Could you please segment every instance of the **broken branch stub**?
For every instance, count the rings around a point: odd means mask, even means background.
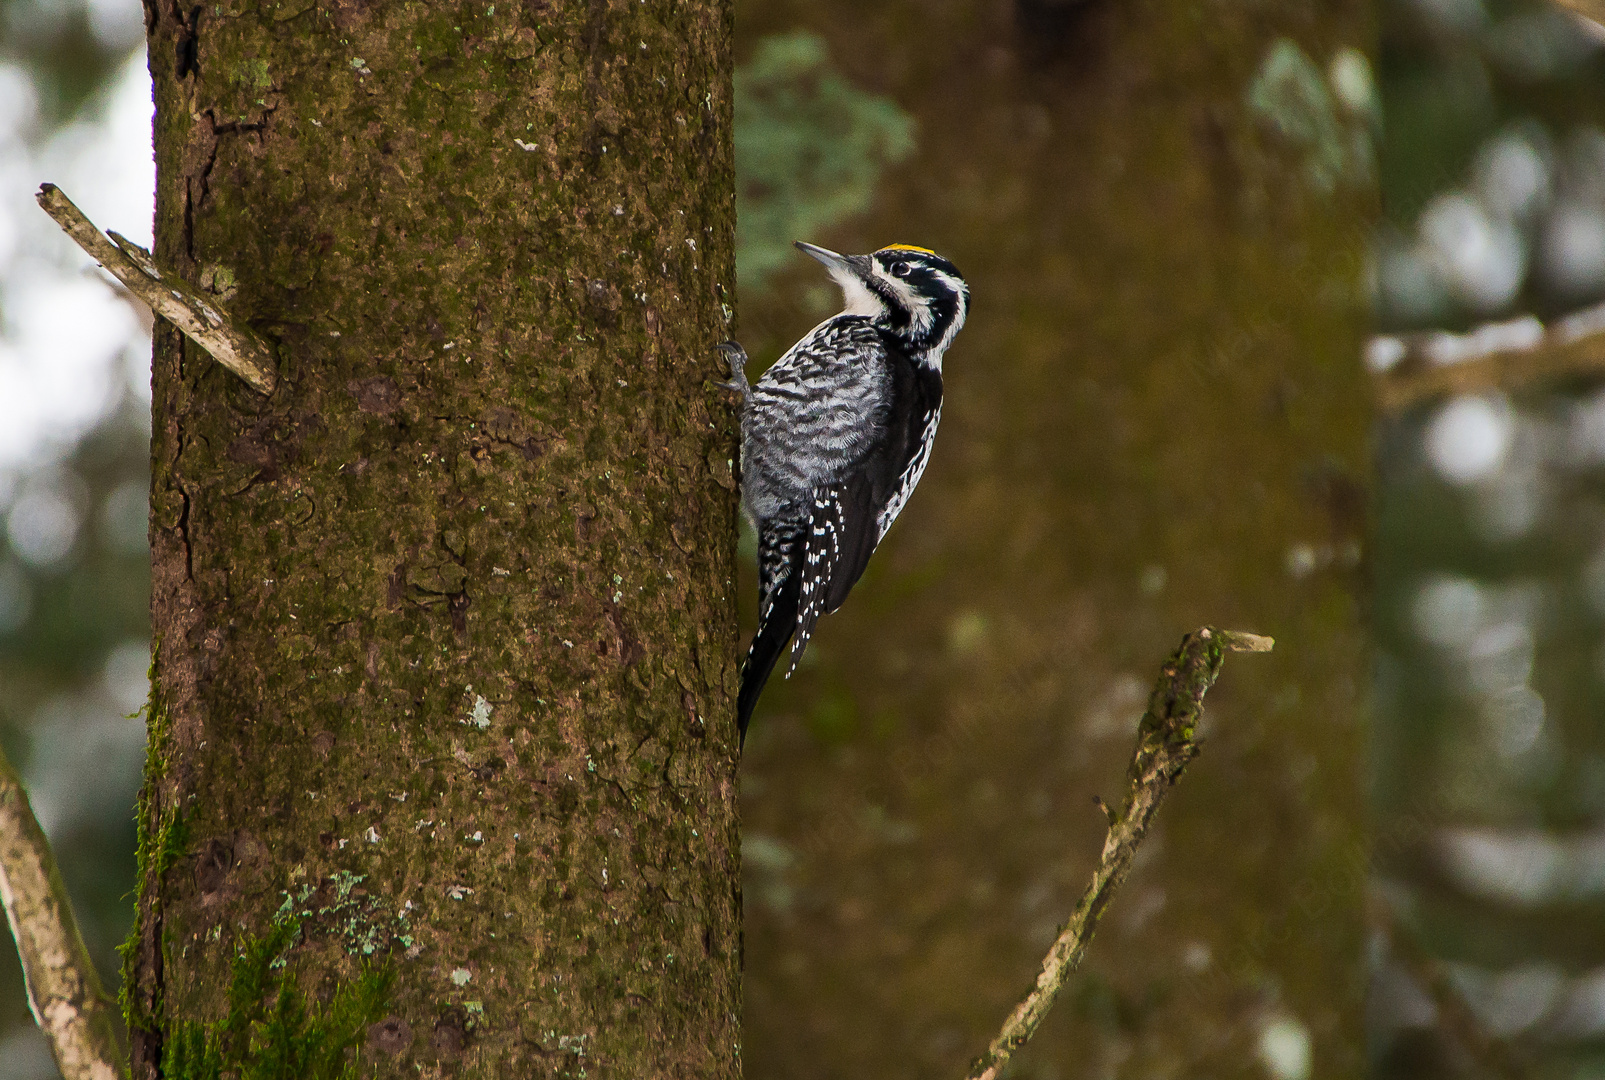
[[[272,357],[267,347],[252,332],[237,327],[224,309],[193,286],[169,272],[160,271],[149,252],[116,233],[104,234],[55,185],[46,183],[35,196],[39,204],[77,244],[158,315],[166,319],[220,363],[264,395],[273,392],[276,382]]]

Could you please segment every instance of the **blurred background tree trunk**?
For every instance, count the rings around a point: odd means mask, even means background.
[[[156,101],[157,259],[220,296],[279,348],[281,388],[263,400],[164,325],[155,330],[151,519],[155,659],[136,927],[125,954],[135,1064],[139,1077],[233,1074],[248,1059],[300,1076],[332,1076],[357,1052],[365,1075],[410,1076],[459,1062],[477,1075],[738,1075],[739,877],[731,706],[735,630],[733,430],[711,345],[729,334],[733,291],[730,10],[720,2],[187,5],[155,0],[145,6]]]
[[[1209,738],[1091,947],[1086,968],[1016,1065],[1018,1076],[1355,1076],[1362,1068],[1364,842],[1361,708],[1367,671],[1360,627],[1369,409],[1360,351],[1365,324],[1364,251],[1374,205],[1367,10],[1360,2],[1300,8],[1033,0],[860,5],[799,0],[739,9],[743,88],[805,39],[849,81],[908,110],[916,151],[890,172],[865,217],[803,237],[847,251],[910,242],[950,255],[974,287],[973,315],[948,358],[943,430],[924,482],[844,610],[821,625],[804,671],[772,687],[754,723],[742,772],[748,883],[746,1044],[750,1069],[771,1078],[956,1076],[986,1044],[1083,888],[1104,832],[1091,796],[1116,794],[1152,666],[1188,628],[1207,622],[1276,636],[1274,656],[1236,669],[1209,700]],[[757,360],[770,360],[834,302],[816,270],[799,259],[767,294],[744,288],[743,337]],[[743,191],[758,164],[771,141],[737,135]]]

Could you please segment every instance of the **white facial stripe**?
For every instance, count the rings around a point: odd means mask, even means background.
[[[844,297],[844,307],[843,314],[873,317],[880,315],[886,310],[886,305],[862,280],[845,268],[841,269],[831,268],[830,275],[842,290]]]
[[[909,332],[917,336],[930,333],[936,321],[931,301],[917,293],[907,280],[893,276],[875,259],[870,264],[876,290],[872,288],[848,269],[831,269],[831,277],[842,290],[844,299],[843,314],[876,318],[888,312],[888,303],[877,290],[893,297],[898,307],[909,314]],[[924,361],[940,371],[942,355],[964,323],[967,312],[967,291],[961,279],[937,267],[927,265],[927,269],[955,297],[956,307],[953,319],[944,327],[941,339],[926,355]]]

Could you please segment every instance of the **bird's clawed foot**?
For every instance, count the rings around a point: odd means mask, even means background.
[[[747,355],[743,347],[733,340],[727,340],[716,346],[724,354],[729,365],[731,376],[730,380],[717,384],[739,394],[744,402],[752,396],[746,373]]]

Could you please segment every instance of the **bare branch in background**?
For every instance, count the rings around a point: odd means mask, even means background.
[[[1032,1037],[1070,974],[1075,971],[1103,913],[1128,872],[1157,808],[1199,749],[1197,731],[1204,696],[1216,680],[1227,652],[1269,652],[1274,644],[1270,637],[1204,628],[1187,635],[1163,667],[1139,727],[1135,749],[1128,771],[1129,791],[1119,813],[1104,807],[1110,823],[1099,864],[1077,907],[1045,957],[1034,987],[1015,1008],[987,1050],[972,1066],[967,1080],[996,1080],[1014,1053]]]
[[[115,1039],[112,1006],[105,993],[82,940],[48,842],[33,813],[17,773],[0,750],[0,895],[21,961],[29,1003],[36,1021],[50,1040],[57,1065],[66,1080],[116,1080],[127,1075],[126,1061]]]
[[[1517,1047],[1491,1034],[1469,1006],[1453,981],[1445,964],[1423,948],[1386,899],[1379,894],[1372,897],[1369,906],[1372,924],[1383,930],[1389,942],[1391,955],[1427,995],[1436,1010],[1438,1028],[1458,1044],[1490,1076],[1499,1080],[1532,1080],[1537,1072]]]
[[[1593,23],[1597,26],[1605,26],[1605,0],[1555,0],[1557,6]]]
[[[54,185],[45,183],[35,197],[41,206],[81,248],[102,265],[160,317],[168,320],[210,355],[261,393],[271,394],[276,382],[272,357],[266,346],[253,334],[235,326],[225,310],[198,289],[169,272],[160,271],[149,253],[116,233],[104,234]]]
[[[1468,333],[1432,332],[1398,336],[1386,335],[1373,338],[1367,345],[1366,362],[1376,377],[1379,406],[1385,411],[1398,411],[1442,397],[1514,388],[1584,376],[1605,376],[1605,305],[1580,310],[1546,326],[1533,316],[1483,325]]]

